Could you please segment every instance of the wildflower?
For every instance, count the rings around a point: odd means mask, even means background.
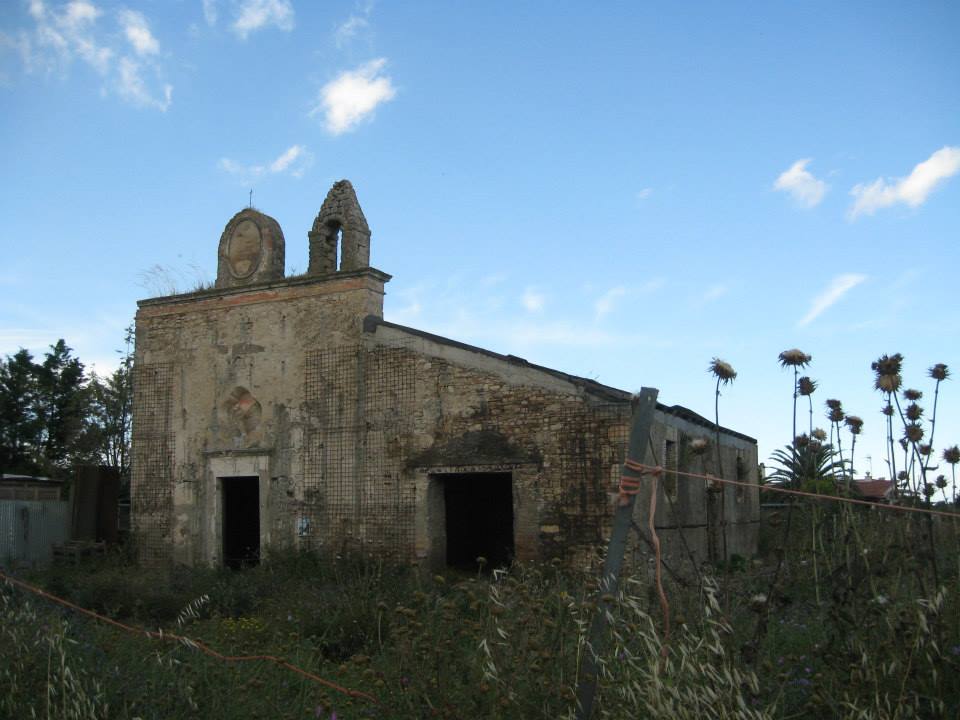
[[[875,382],[875,388],[884,392],[889,393],[896,392],[900,387],[902,380],[900,373],[902,365],[903,357],[901,354],[897,353],[891,356],[885,354],[876,361],[870,364],[876,375]]]
[[[812,356],[798,349],[785,350],[779,354],[779,361],[782,367],[806,367],[812,360]]]
[[[738,376],[732,365],[718,358],[714,357],[708,367],[708,371],[718,378],[719,382],[725,385],[733,381]]]
[[[846,415],[845,422],[852,434],[857,435],[861,432],[864,421],[859,416],[851,415]]]
[[[811,434],[812,437],[821,442],[826,441],[827,435],[825,431],[821,428],[815,428]]]
[[[948,379],[950,374],[947,365],[943,363],[937,363],[928,370],[929,376],[939,382]]]
[[[913,389],[906,389],[903,393],[904,398],[912,402],[921,399],[923,394],[921,391]]]
[[[798,379],[798,391],[801,396],[808,396],[813,394],[817,387],[818,383],[807,376],[803,376]]]

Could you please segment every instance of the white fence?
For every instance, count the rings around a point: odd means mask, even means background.
[[[70,537],[70,502],[59,500],[27,501],[23,500],[0,500],[0,565],[15,566],[44,564],[51,560],[53,545],[66,542]]]

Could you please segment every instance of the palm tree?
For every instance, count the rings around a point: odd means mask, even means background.
[[[793,488],[813,492],[833,491],[836,487],[838,479],[844,478],[845,464],[836,459],[837,453],[829,444],[825,444],[802,434],[792,445],[774,451],[771,457],[772,463],[777,466],[771,476],[787,484]]]

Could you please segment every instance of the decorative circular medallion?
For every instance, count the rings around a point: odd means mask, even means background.
[[[256,223],[249,219],[244,219],[237,224],[229,240],[227,248],[227,258],[230,271],[235,278],[242,279],[249,277],[257,270],[262,258],[262,241],[260,229]]]

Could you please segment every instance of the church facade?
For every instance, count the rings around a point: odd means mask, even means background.
[[[220,238],[217,281],[213,289],[140,301],[136,321],[132,506],[133,533],[143,561],[240,566],[287,547],[326,553],[369,552],[435,567],[473,567],[481,555],[488,564],[557,558],[576,563],[605,546],[631,415],[630,394],[586,379],[389,322],[383,318],[384,289],[391,276],[370,266],[370,231],[350,182],[340,181],[332,187],[308,235],[309,267],[303,276],[284,277],[284,236],[277,221],[249,207],[232,218]],[[720,452],[726,476],[755,486],[715,488],[669,471],[716,472],[716,426],[688,409],[660,404],[657,408],[649,459],[667,467],[657,508],[657,527],[668,557],[710,559],[755,552],[759,515],[756,441],[745,435],[720,427]],[[648,498],[637,501],[638,525],[645,528]],[[639,536],[630,550],[639,559],[649,551]]]

